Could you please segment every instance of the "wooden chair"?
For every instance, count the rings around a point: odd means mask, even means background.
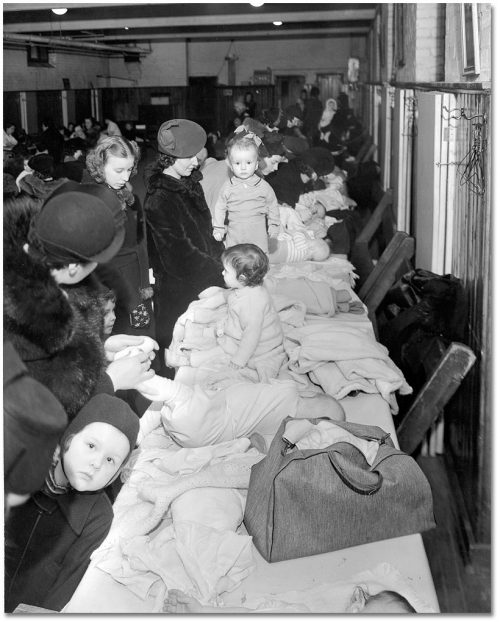
[[[355,241],[355,247],[359,250],[366,250],[367,254],[370,250],[370,245],[379,228],[382,227],[382,232],[385,242],[388,243],[393,236],[396,230],[396,223],[393,212],[393,194],[392,189],[387,189],[367,221],[362,230],[358,235]]]
[[[413,237],[408,236],[405,232],[397,231],[394,235],[375,266],[362,286],[358,293],[359,297],[366,306],[368,311],[368,315],[373,325],[376,336],[378,336],[378,331],[376,315],[377,310],[390,288],[404,272],[408,271],[415,249],[415,241]]]
[[[365,139],[358,152],[356,155],[355,160],[356,164],[369,161],[373,156],[376,150],[376,146],[373,142],[372,136],[368,134]]]
[[[397,436],[401,450],[411,455],[425,439],[426,434],[439,419],[444,408],[459,387],[464,378],[476,360],[476,356],[469,347],[461,343],[452,342],[448,347],[437,337],[431,342],[427,352],[422,357],[427,381],[418,393],[408,411],[401,422],[397,430]]]

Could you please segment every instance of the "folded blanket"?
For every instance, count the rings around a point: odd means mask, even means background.
[[[392,412],[397,412],[397,403],[393,392],[398,391],[402,394],[408,394],[412,392],[402,373],[389,357],[387,348],[368,336],[366,332],[352,327],[334,325],[334,322],[317,322],[290,330],[285,336],[285,349],[289,357],[289,368],[298,373],[311,373],[312,379],[320,385],[324,391],[337,399],[341,399],[354,390],[360,390],[370,393],[378,392],[390,405]]]
[[[323,281],[329,283],[333,288],[335,282],[341,279],[345,281],[349,287],[354,287],[355,281],[358,277],[353,266],[348,260],[337,257],[330,257],[326,260],[321,262],[308,261],[295,263],[290,265],[282,264],[271,265],[267,278],[270,276],[278,278],[295,278],[305,276],[315,281]]]
[[[304,303],[307,313],[327,317],[332,317],[338,312],[364,313],[364,307],[360,301],[352,300],[350,290],[333,288],[329,283],[322,281],[316,281],[304,276],[293,278],[277,278],[272,276],[265,279],[265,286],[272,296],[285,296],[291,301]]]

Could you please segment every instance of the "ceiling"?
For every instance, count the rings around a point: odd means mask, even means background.
[[[375,3],[297,3],[285,2],[266,3],[259,7],[254,7],[247,2],[229,3],[79,3],[3,3],[3,19],[4,45],[17,45],[30,39],[51,38],[51,44],[57,41],[70,45],[87,44],[99,45],[104,53],[108,47],[111,53],[113,46],[136,46],[140,50],[152,42],[184,39],[205,40],[279,39],[283,38],[345,36],[362,36],[368,34],[379,5]],[[57,16],[49,9],[59,7],[68,7],[66,15]],[[272,24],[278,20],[283,22],[280,27]]]

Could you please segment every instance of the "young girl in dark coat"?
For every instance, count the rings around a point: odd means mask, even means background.
[[[136,173],[141,151],[136,143],[120,136],[103,136],[86,157],[86,168],[81,179],[85,183],[97,183],[109,188],[119,198],[125,217],[125,238],[122,246],[110,261],[97,267],[98,277],[116,292],[117,297],[116,306],[116,318],[114,333],[154,336],[154,327],[152,323],[152,307],[151,303],[152,291],[149,282],[149,264],[146,243],[146,228],[140,201],[134,193],[130,180]]]
[[[206,134],[202,127],[189,120],[177,119],[162,123],[158,133],[159,158],[154,166],[146,171],[146,196],[144,204],[148,235],[148,252],[155,279],[155,311],[156,339],[163,350],[169,347],[176,320],[201,291],[212,285],[223,287],[222,268],[220,257],[224,249],[223,243],[213,239],[211,216],[199,181],[200,173],[194,169],[199,165],[196,155],[206,144]],[[172,370],[165,367],[163,354],[160,358],[162,362],[161,373],[166,376],[172,375]]]
[[[67,604],[87,569],[92,552],[102,543],[110,528],[113,516],[111,503],[103,490],[118,477],[136,444],[139,427],[139,419],[126,403],[116,397],[101,394],[92,398],[67,427],[61,438],[43,487],[24,504],[10,508],[5,527],[5,611],[12,612],[19,603],[28,604],[59,611]]]

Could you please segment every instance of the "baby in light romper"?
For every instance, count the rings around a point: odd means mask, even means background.
[[[218,199],[214,207],[213,222],[213,234],[216,240],[220,241],[224,240],[226,248],[243,243],[253,243],[268,253],[268,237],[276,237],[279,231],[280,219],[278,203],[274,191],[268,182],[256,174],[259,161],[259,147],[262,142],[256,135],[241,126],[242,131],[236,131],[234,137],[229,140],[227,147],[227,162],[233,173],[230,179],[225,182],[220,191]]]
[[[222,291],[227,299],[227,316],[223,325],[217,331],[217,346],[206,350],[186,352],[184,364],[198,367],[219,359],[235,371],[251,371],[243,376],[255,382],[266,382],[276,377],[287,358],[284,348],[284,338],[281,321],[267,289],[263,284],[264,278],[269,269],[269,260],[266,254],[255,244],[240,244],[226,249],[221,257],[224,268],[223,275],[229,292]]]

